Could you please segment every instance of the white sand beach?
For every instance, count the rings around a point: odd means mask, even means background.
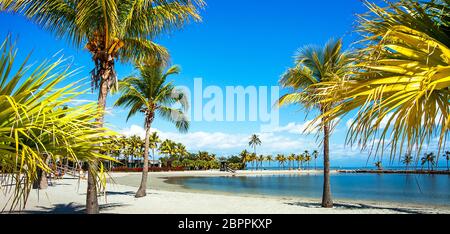
[[[450,213],[450,209],[446,207],[437,207],[386,203],[351,201],[335,201],[335,208],[331,209],[320,208],[320,201],[308,199],[272,197],[235,195],[186,190],[177,185],[168,184],[163,181],[168,177],[193,176],[211,176],[224,175],[224,173],[215,171],[203,171],[201,172],[172,172],[150,173],[150,181],[152,188],[148,189],[146,197],[138,199],[134,197],[138,184],[132,186],[108,182],[106,191],[106,195],[99,198],[101,213],[138,214],[323,214],[328,213],[351,214],[392,214],[401,213],[405,214],[418,213]],[[56,181],[44,191],[32,190],[27,205],[21,212],[28,213],[83,213],[85,204],[86,181],[67,176],[63,179]],[[279,172],[271,171],[248,171],[244,172],[237,172],[235,176],[241,176],[282,173],[304,173],[306,172],[292,171]],[[140,173],[111,173],[112,179],[119,181],[121,177],[132,175],[140,175]],[[7,199],[3,193],[0,197],[0,206],[4,206]],[[312,171],[308,173],[321,173]]]

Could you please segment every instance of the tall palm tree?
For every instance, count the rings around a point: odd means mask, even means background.
[[[412,155],[409,153],[408,153],[406,154],[405,155],[402,162],[403,162],[404,165],[405,163],[406,169],[407,171],[409,166],[412,163],[413,159]]]
[[[249,144],[248,142],[249,146],[253,147],[254,151],[255,155],[256,153],[256,147],[260,145],[261,145],[262,142],[261,141],[258,135],[254,134],[253,134],[250,139]]]
[[[333,103],[322,103],[321,89],[316,89],[315,85],[326,82],[333,81],[339,81],[345,79],[348,74],[352,60],[349,54],[342,52],[342,40],[330,40],[323,48],[312,46],[306,46],[299,50],[298,54],[296,55],[295,66],[287,71],[282,77],[280,82],[283,87],[291,88],[292,92],[282,97],[279,101],[279,105],[296,104],[301,104],[307,109],[317,108],[321,113],[325,113],[332,107]],[[330,184],[329,140],[331,125],[327,120],[327,116],[323,116],[320,126],[322,130],[323,134],[324,170],[324,178],[322,202],[322,207],[329,208],[333,206]]]
[[[8,196],[5,208],[10,205],[11,211],[19,205],[24,209],[33,182],[54,171],[47,162],[55,164],[57,159],[70,161],[76,163],[86,162],[91,163],[99,159],[116,161],[111,157],[98,153],[100,149],[99,145],[105,144],[116,134],[105,128],[97,129],[95,119],[99,117],[95,103],[91,103],[75,106],[71,102],[83,94],[80,90],[85,88],[76,83],[67,84],[67,79],[74,76],[73,72],[66,67],[63,59],[52,62],[44,62],[36,66],[28,65],[28,58],[18,65],[16,61],[17,52],[9,37],[0,44],[0,94],[0,173],[5,181],[15,185],[3,191]],[[99,172],[95,177],[103,182],[104,176]]]
[[[450,32],[449,27],[450,1],[439,1],[400,0],[383,7],[366,2],[370,12],[359,17],[358,31],[362,37],[361,48],[358,52],[359,62],[356,67],[358,69],[350,79],[323,87],[323,95],[330,97],[321,103],[341,101],[340,103],[324,114],[329,120],[341,118],[349,112],[359,111],[348,133],[347,144],[359,144],[365,149],[369,149],[375,154],[382,154],[387,144],[390,148],[391,159],[416,148],[416,159],[422,153],[424,144],[429,144],[431,139],[439,138],[438,149],[440,153],[447,139],[450,126],[450,114],[449,92],[450,82],[448,78],[450,74]]]
[[[319,155],[319,152],[316,150],[314,150],[312,154],[314,158],[314,165],[316,171],[317,169],[317,167],[316,162]]]
[[[158,145],[161,141],[159,137],[157,132],[153,132],[150,136],[149,141],[149,148],[152,149],[152,163],[154,163],[155,159],[155,149],[159,148],[158,147]]]
[[[118,59],[123,62],[138,61],[148,58],[155,58],[166,61],[169,57],[166,49],[148,39],[154,38],[159,34],[182,26],[191,20],[197,21],[201,20],[198,9],[204,6],[203,0],[177,0],[145,1],[133,0],[107,1],[85,0],[87,1],[61,0],[38,0],[34,1],[12,0],[0,1],[0,11],[17,12],[24,15],[29,19],[44,28],[54,33],[57,37],[66,39],[69,43],[79,47],[86,47],[92,55],[95,66],[91,73],[93,88],[99,89],[98,102],[98,109],[100,113],[97,122],[99,127],[103,126],[107,95],[110,90],[117,89],[117,75],[115,69],[115,63]],[[96,169],[96,165],[88,171],[87,206],[87,213],[99,213],[95,176],[90,175]]]
[[[147,64],[138,66],[140,73],[140,77],[129,77],[120,82],[119,89],[122,94],[116,102],[114,106],[123,106],[130,109],[126,120],[140,112],[144,114],[145,141],[144,156],[144,165],[141,182],[140,186],[136,194],[137,198],[146,196],[146,192],[148,173],[148,161],[150,144],[151,126],[157,114],[163,119],[173,123],[180,132],[186,132],[190,126],[184,112],[188,107],[186,96],[181,90],[176,90],[171,82],[167,82],[167,78],[171,75],[178,74],[180,69],[175,65],[165,71],[163,66],[158,63],[154,64]],[[182,108],[178,109],[172,107],[173,104],[180,104]]]

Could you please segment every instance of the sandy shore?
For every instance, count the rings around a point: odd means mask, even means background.
[[[337,201],[334,209],[322,209],[318,200],[298,198],[291,198],[271,197],[224,194],[188,190],[178,185],[168,184],[164,182],[167,178],[185,176],[224,176],[223,172],[208,171],[206,172],[184,172],[150,173],[149,182],[152,186],[147,192],[147,197],[136,199],[134,195],[138,185],[134,186],[123,185],[121,180],[126,176],[140,176],[140,173],[112,173],[107,186],[106,196],[99,197],[101,213],[146,214],[249,214],[323,214],[328,213],[351,214],[389,214],[402,213],[406,214],[417,213],[450,213],[450,209],[446,207],[427,207],[414,205],[377,203],[375,202]],[[47,190],[32,190],[26,208],[21,212],[30,213],[84,213],[87,181],[67,177],[62,180],[55,181]],[[237,172],[235,176],[243,176],[267,174],[286,174],[307,173],[298,171],[278,172],[264,171],[256,172],[246,171],[244,172]],[[4,194],[0,194],[0,206],[3,207],[7,200]],[[311,171],[308,173],[322,173],[319,171]],[[231,177],[231,173],[224,174]]]

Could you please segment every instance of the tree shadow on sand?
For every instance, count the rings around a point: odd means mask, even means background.
[[[56,204],[52,207],[36,206],[41,210],[37,211],[29,211],[31,210],[19,211],[13,213],[35,214],[85,214],[86,212],[85,205],[77,204],[73,202],[66,204]],[[101,211],[107,211],[114,208],[126,206],[126,205],[118,203],[111,203],[109,204],[105,204],[99,205],[100,213],[105,213]]]
[[[359,204],[351,204],[335,203],[333,208],[339,209],[343,209],[356,210],[365,209],[386,210],[403,213],[410,214],[423,214],[427,212],[415,210],[410,208],[404,208],[386,207],[370,205],[358,203]],[[322,208],[320,204],[319,203],[309,202],[294,202],[290,203],[286,203],[284,204],[295,206],[300,206],[308,208]]]

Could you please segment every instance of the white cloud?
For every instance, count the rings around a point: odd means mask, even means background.
[[[187,146],[189,151],[193,152],[201,150],[210,151],[219,154],[235,154],[245,149],[252,150],[248,145],[250,136],[246,134],[232,134],[220,132],[205,132],[201,131],[184,134],[173,132],[166,132],[155,129],[151,130],[157,132],[162,140],[167,139],[182,143]],[[312,139],[299,135],[291,137],[273,133],[258,133],[259,136],[263,144],[257,148],[258,153],[269,154],[283,153],[302,152],[305,150],[313,150],[318,148],[318,144]],[[126,136],[131,136],[136,135],[143,138],[145,136],[145,132],[143,128],[137,125],[133,125],[118,132]]]

